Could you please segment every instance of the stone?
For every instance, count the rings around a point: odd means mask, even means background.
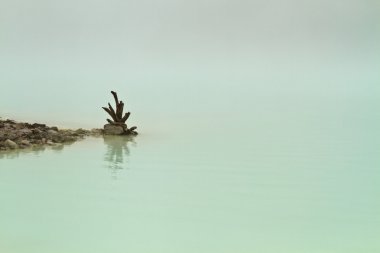
[[[81,135],[85,135],[89,132],[88,131],[81,128],[76,130],[75,129],[75,133]]]
[[[7,130],[0,132],[0,141],[4,141],[8,139],[13,140],[15,140],[17,137],[17,133],[14,131],[7,129]]]
[[[64,136],[57,134],[51,137],[51,138],[53,142],[59,143],[64,141]]]
[[[109,135],[120,135],[124,134],[124,127],[121,125],[108,124],[104,125],[104,134]]]
[[[5,146],[11,149],[17,149],[18,147],[18,146],[14,141],[7,139],[4,143]]]
[[[40,128],[41,129],[46,128],[46,125],[45,124],[41,124],[35,123],[31,125],[35,128]]]
[[[92,134],[90,135],[95,135],[96,136],[104,134],[103,133],[103,129],[99,129],[95,128],[93,129],[91,129],[90,133]]]
[[[48,135],[52,136],[57,134],[58,132],[54,130],[50,129],[47,131]]]
[[[20,144],[24,146],[29,146],[32,144],[27,140],[21,140]]]
[[[0,142],[2,141],[6,141],[4,140],[8,139],[5,133],[1,132],[0,133]]]
[[[52,140],[54,142],[60,142],[62,141],[62,137],[60,135],[57,131],[53,130],[52,131],[51,129],[47,131],[47,138]]]
[[[21,136],[28,136],[32,134],[32,130],[25,128],[26,129],[22,129],[18,130],[18,135]]]
[[[55,146],[56,144],[50,140],[49,140],[45,143],[50,146]]]
[[[32,131],[33,134],[38,134],[42,133],[42,130],[41,130],[37,128],[33,128]]]

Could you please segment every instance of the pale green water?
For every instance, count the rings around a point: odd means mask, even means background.
[[[205,126],[181,132],[179,127],[170,132],[144,133],[131,140],[120,138],[90,138],[58,150],[47,150],[43,152],[25,152],[1,154],[0,159],[0,251],[9,253],[88,252],[190,252],[205,253],[240,252],[301,253],[318,252],[379,252],[380,248],[378,237],[380,233],[380,186],[378,121],[374,120],[372,111],[360,110],[360,114],[345,114],[331,107],[328,111],[322,108],[306,113],[299,109],[289,113],[283,112],[282,117],[290,119],[295,112],[299,120],[281,121],[280,115],[262,118],[255,126],[247,125],[243,128],[224,126],[223,130]]]

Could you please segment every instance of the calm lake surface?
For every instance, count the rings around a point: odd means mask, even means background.
[[[186,120],[168,122],[169,128],[150,128],[133,139],[112,137],[89,138],[60,149],[30,150],[0,153],[0,251],[9,253],[92,252],[153,252],[172,253],[274,252],[304,253],[315,252],[378,252],[380,248],[380,205],[378,200],[380,195],[379,115],[371,109],[371,102],[356,103],[351,100],[342,106],[327,102],[321,107],[312,107],[313,103],[303,103],[308,108],[280,106],[259,116],[258,109],[252,108],[252,114],[237,115],[227,120],[221,117],[198,121],[198,127],[189,127]]]

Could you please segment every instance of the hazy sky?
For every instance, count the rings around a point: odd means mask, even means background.
[[[273,93],[277,99],[278,93],[290,91],[297,93],[311,91],[315,93],[339,92],[346,87],[351,93],[378,93],[380,59],[380,2],[376,0],[317,0],[268,0],[264,1],[220,0],[191,0],[138,1],[120,0],[94,1],[84,0],[51,1],[45,0],[0,0],[0,84],[1,90],[0,115],[14,115],[21,118],[39,111],[39,115],[56,110],[64,117],[69,117],[68,111],[80,106],[85,114],[89,114],[90,122],[97,122],[95,112],[89,111],[110,96],[106,93],[113,88],[129,95],[129,101],[143,113],[170,109],[182,103],[181,111],[202,111],[216,112],[228,98],[232,104],[245,103],[249,106],[250,95],[255,96]],[[49,109],[43,103],[42,98],[50,102]],[[80,122],[80,116],[74,116],[76,122]],[[29,105],[35,103],[33,111]]]
[[[243,1],[239,0],[209,1],[180,1],[148,1],[144,0],[134,1],[125,0],[89,1],[82,0],[52,1],[0,0],[1,54],[14,56],[23,55],[34,56],[38,59],[61,57],[73,58],[90,57],[94,60],[98,59],[95,55],[112,58],[119,62],[139,60],[157,60],[169,58],[180,59],[184,58],[233,56],[267,50],[275,50],[305,47],[331,48],[335,46],[344,47],[353,46],[374,47],[378,43],[380,28],[380,3],[375,0],[363,0],[333,1],[321,0],[315,1],[295,0]]]

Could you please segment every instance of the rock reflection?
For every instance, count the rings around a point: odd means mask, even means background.
[[[37,156],[46,151],[50,150],[57,153],[62,152],[62,151],[66,145],[67,146],[72,144],[75,142],[68,142],[63,144],[61,143],[54,145],[51,146],[47,145],[36,146],[22,149],[0,151],[0,159],[13,159],[18,158],[23,155],[35,155]]]
[[[107,163],[107,167],[113,171],[115,172],[121,169],[127,168],[127,160],[130,153],[129,146],[129,144],[136,145],[136,143],[133,136],[116,136],[104,135],[103,138],[104,138],[104,142],[107,146],[107,150],[104,159]]]

